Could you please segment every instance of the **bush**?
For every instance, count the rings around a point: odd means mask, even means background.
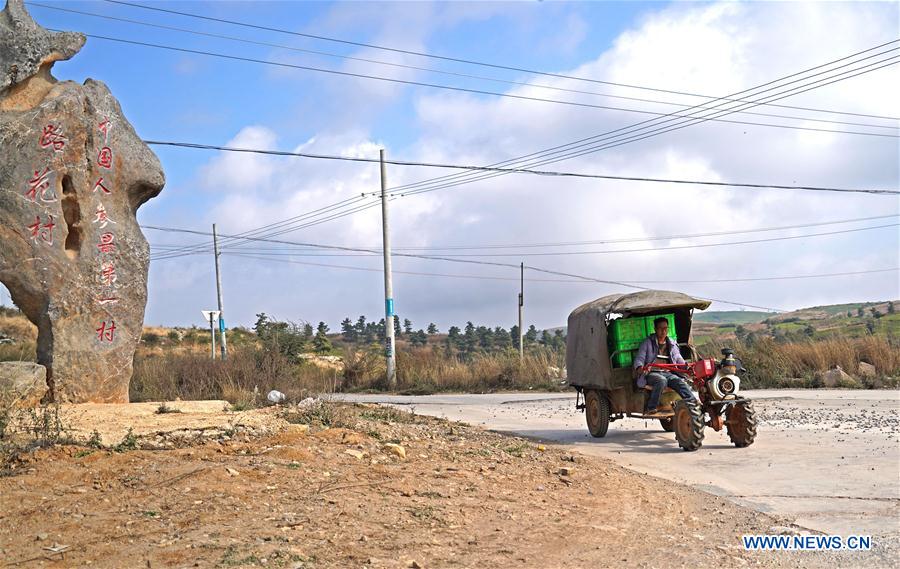
[[[770,338],[759,338],[751,345],[740,343],[727,346],[735,349],[748,371],[745,375],[743,386],[747,388],[788,387],[820,387],[815,380],[817,374],[839,366],[852,376],[857,373],[860,361],[865,361],[875,366],[877,374],[883,378],[900,377],[900,347],[895,340],[879,336],[866,336],[859,338],[833,338],[785,343],[777,342]],[[727,347],[719,342],[700,346],[699,351],[706,356],[718,356],[720,347]]]
[[[334,372],[306,363],[294,364],[279,352],[259,349],[230,350],[227,360],[211,360],[207,354],[181,353],[170,352],[160,355],[138,355],[135,359],[134,373],[131,383],[131,401],[173,401],[177,399],[193,400],[224,399],[240,409],[264,404],[267,391],[275,389],[285,393],[290,400],[299,400],[311,391],[321,391],[333,382]]]

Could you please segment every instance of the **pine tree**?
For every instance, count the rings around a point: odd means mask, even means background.
[[[404,319],[403,321],[403,325],[404,333],[408,335],[412,333],[413,331],[412,322],[408,319]]]
[[[341,323],[341,327],[343,338],[346,342],[355,343],[357,339],[357,333],[354,327],[353,323],[349,317],[346,317]]]
[[[399,318],[395,315],[393,319],[393,323],[394,333],[395,337],[398,338],[402,337],[400,322]]]
[[[544,346],[548,347],[551,345],[552,339],[550,332],[547,330],[542,330],[539,343]]]
[[[538,334],[537,330],[534,325],[530,325],[525,335],[525,345],[533,344],[537,341]]]
[[[434,335],[438,333],[439,331],[437,327],[434,323],[429,323],[428,327],[427,328],[427,334],[430,335]],[[889,310],[892,314],[893,307],[893,304],[891,304]]]
[[[354,327],[355,329],[357,338],[364,338],[367,329],[366,324],[367,326],[365,315],[360,315]]]
[[[888,303],[888,307],[887,310],[888,314],[894,314],[895,312],[895,306],[893,301],[892,301]]]
[[[317,353],[325,353],[332,350],[332,345],[325,332],[328,326],[321,327],[325,323],[320,323],[320,326],[313,340],[313,347]]]
[[[302,330],[302,335],[305,341],[310,340],[313,336],[313,328],[311,324],[305,323]]]
[[[329,331],[329,327],[322,321],[320,321],[316,329],[317,333],[327,334]]]
[[[511,344],[514,349],[519,350],[520,334],[518,325],[513,325],[510,330]]]

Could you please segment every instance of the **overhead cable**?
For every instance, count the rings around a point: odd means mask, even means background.
[[[99,18],[200,36],[280,49],[347,60],[450,76],[525,87],[588,95],[688,108],[692,105],[680,103],[575,89],[523,81],[519,81],[418,66],[394,62],[371,59],[260,41],[220,34],[211,33],[125,18],[48,5],[36,2],[28,2],[27,5],[53,10]],[[897,125],[884,125],[823,119],[807,116],[783,115],[750,111],[745,111],[741,114],[767,117],[884,129],[898,129]],[[841,114],[837,111],[825,111],[804,108],[804,110]]]
[[[703,98],[718,99],[718,97],[682,91],[650,87],[542,71],[518,67],[415,51],[372,44],[266,26],[186,12],[118,0],[105,0],[111,3],[176,15],[266,31],[355,46],[447,61],[504,70],[613,86]],[[900,120],[900,118],[849,112],[817,109],[784,105],[770,105],[778,107],[837,114],[860,116],[893,120]],[[880,47],[896,43],[900,40],[894,40],[883,43]]]
[[[83,35],[90,38],[173,51],[287,68],[318,72],[342,76],[374,80],[407,85],[510,98],[520,100],[558,104],[562,105],[628,112],[658,116],[671,116],[673,113],[667,113],[573,101],[552,99],[447,85],[395,78],[391,78],[368,74],[273,61],[195,49],[173,46],[87,33]],[[892,134],[817,128],[727,119],[708,119],[729,123],[808,131],[825,132],[880,137],[897,138],[899,135]],[[49,27],[51,31],[61,31]]]

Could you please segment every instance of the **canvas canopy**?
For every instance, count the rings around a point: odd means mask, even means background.
[[[710,301],[695,298],[679,292],[656,290],[649,290],[632,293],[607,295],[578,307],[569,315],[567,334],[567,372],[570,384],[577,386],[592,386],[609,389],[611,384],[612,369],[607,340],[607,326],[610,315],[627,316],[674,312],[679,341],[690,343],[691,314],[693,309],[705,309],[710,305]]]

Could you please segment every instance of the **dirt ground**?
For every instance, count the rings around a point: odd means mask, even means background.
[[[288,419],[313,425],[290,424],[278,408],[244,412],[239,422],[217,402],[199,410],[157,415],[169,423],[164,429],[147,426],[124,444],[113,439],[119,450],[66,446],[36,451],[10,475],[0,479],[0,560],[10,567],[287,567],[291,568],[500,567],[546,568],[647,567],[882,567],[876,552],[850,554],[746,552],[741,546],[741,534],[793,532],[783,521],[675,483],[625,470],[603,459],[575,455],[558,448],[442,420],[370,405],[336,404],[290,411]],[[102,415],[104,432],[121,434],[147,410],[120,414],[80,406],[74,410],[82,433]],[[216,428],[204,429],[203,413],[216,416]],[[243,422],[266,428],[238,429],[228,427]]]

